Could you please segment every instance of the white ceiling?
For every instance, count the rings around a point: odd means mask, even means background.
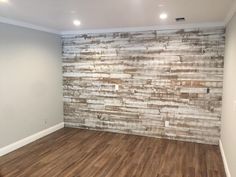
[[[3,17],[35,25],[60,31],[84,30],[103,29],[113,28],[134,27],[155,26],[176,25],[175,18],[178,17],[186,17],[186,24],[207,23],[214,23],[223,22],[235,0],[9,0],[9,3],[0,3],[0,16]],[[168,15],[168,19],[164,21],[159,20],[159,16],[161,12],[166,12]],[[81,26],[77,27],[73,25],[73,20],[78,18],[81,22]]]

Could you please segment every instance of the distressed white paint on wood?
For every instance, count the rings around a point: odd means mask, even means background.
[[[63,36],[63,43],[64,111],[65,125],[71,127],[87,128],[100,130],[134,134],[157,137],[213,144],[217,144],[220,136],[220,126],[222,93],[225,35],[225,30],[222,28],[198,29],[136,32],[77,35],[73,35]],[[163,127],[166,120],[170,121],[170,127]],[[115,90],[117,84],[120,90]]]

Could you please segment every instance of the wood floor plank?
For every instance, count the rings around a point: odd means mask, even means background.
[[[90,177],[226,177],[225,174],[222,160],[218,146],[200,144],[183,142],[129,135],[76,129],[65,128],[56,132],[0,158],[0,177]]]

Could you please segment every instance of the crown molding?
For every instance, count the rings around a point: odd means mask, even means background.
[[[11,19],[3,17],[0,16],[0,23],[3,23],[18,26],[36,30],[60,35],[64,36],[65,35],[87,34],[107,33],[122,32],[130,32],[145,31],[156,30],[160,31],[167,30],[189,29],[203,28],[218,27],[225,27],[227,23],[225,22],[219,22],[199,23],[186,24],[168,25],[153,26],[139,27],[129,27],[113,28],[101,29],[81,30],[63,31],[59,31],[45,27],[32,24],[21,21]],[[230,17],[228,18],[232,17],[234,13],[230,12],[232,13]]]
[[[85,30],[67,31],[62,31],[61,34],[63,36],[67,35],[86,34],[91,34],[104,33],[123,32],[132,32],[141,31],[158,30],[160,31],[165,30],[169,30],[188,29],[202,28],[217,27],[225,27],[225,23],[223,22],[217,22],[215,23],[203,23],[185,24],[174,25],[156,26],[138,27],[131,27],[117,28],[103,29]]]
[[[230,21],[236,12],[236,0],[233,0],[233,3],[229,10],[229,11],[225,19],[225,24],[227,25]]]
[[[3,17],[0,16],[0,23],[3,23],[13,25],[22,27],[36,30],[45,32],[49,33],[58,34],[60,35],[60,32],[56,30],[40,26],[39,26],[32,24],[21,21],[11,19]]]

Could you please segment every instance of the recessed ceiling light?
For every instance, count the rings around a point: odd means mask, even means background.
[[[9,0],[0,0],[0,2],[5,3],[9,2],[7,1]]]
[[[74,20],[73,23],[75,26],[80,26],[81,24],[82,23],[78,20]]]
[[[163,19],[167,19],[168,15],[165,13],[161,13],[160,15],[160,19],[165,20]]]

